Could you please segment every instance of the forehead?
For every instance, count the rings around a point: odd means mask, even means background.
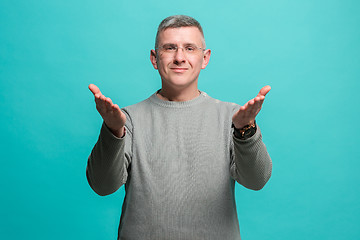
[[[159,44],[173,43],[177,44],[192,43],[199,45],[202,44],[203,40],[203,36],[200,31],[197,27],[181,27],[179,28],[168,28],[161,32],[160,31],[159,38]]]

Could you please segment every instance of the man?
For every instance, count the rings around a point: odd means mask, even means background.
[[[255,121],[266,95],[270,90],[269,86],[262,88],[257,96],[242,106],[213,99],[204,92],[198,90],[198,79],[200,71],[206,67],[210,59],[211,51],[206,48],[202,28],[196,20],[187,16],[179,15],[166,18],[160,23],[156,37],[155,50],[151,50],[150,60],[161,76],[162,88],[147,99],[137,104],[121,109],[102,93],[94,84],[88,85],[95,97],[96,107],[104,121],[99,138],[89,157],[87,169],[87,178],[92,189],[101,196],[113,193],[124,184],[126,193],[121,214],[118,239],[134,240],[145,239],[163,240],[192,239],[240,239],[234,192],[235,181],[250,189],[259,190],[265,185],[271,175],[272,163],[262,139],[260,130]]]

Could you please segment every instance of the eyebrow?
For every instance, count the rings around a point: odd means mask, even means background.
[[[193,43],[185,43],[181,45],[193,45],[197,46],[197,44]],[[175,43],[165,43],[162,45],[178,45]]]

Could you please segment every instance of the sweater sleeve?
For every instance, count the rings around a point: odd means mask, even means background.
[[[262,136],[258,125],[257,130],[255,134],[251,137],[245,140],[238,139],[233,134],[231,144],[231,167],[230,165],[231,176],[239,183],[245,187],[254,190],[258,190],[262,189],[269,179],[271,175],[272,169],[272,162],[265,145],[262,140]]]
[[[132,133],[127,120],[125,137],[119,138],[115,137],[104,123],[101,128],[99,137],[97,142],[93,148],[88,160],[86,171],[87,180],[92,189],[98,194],[102,196],[108,195],[118,190],[122,185],[126,183],[128,176],[128,171],[131,160]]]

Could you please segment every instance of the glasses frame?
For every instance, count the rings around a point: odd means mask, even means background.
[[[199,50],[203,52],[207,49],[206,48],[202,48],[195,45],[192,45],[190,46],[195,48],[195,50],[194,52],[190,52],[186,50],[186,46],[184,47],[180,47],[175,44],[166,44],[157,48],[155,48],[156,51],[160,50],[161,52],[163,49],[163,53],[174,54],[180,49],[182,49],[185,54],[195,54],[197,50]],[[174,47],[174,50],[168,50],[164,49],[167,47]]]

